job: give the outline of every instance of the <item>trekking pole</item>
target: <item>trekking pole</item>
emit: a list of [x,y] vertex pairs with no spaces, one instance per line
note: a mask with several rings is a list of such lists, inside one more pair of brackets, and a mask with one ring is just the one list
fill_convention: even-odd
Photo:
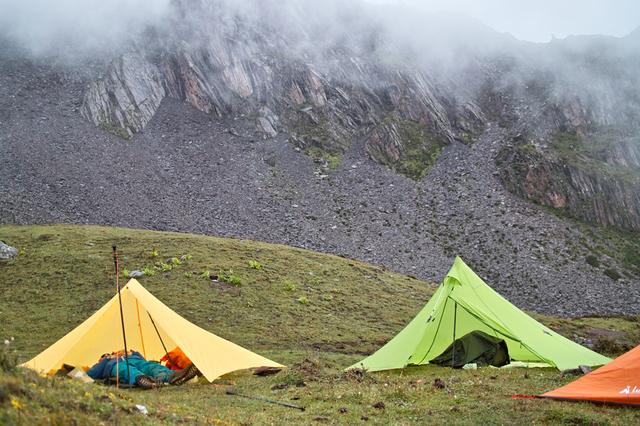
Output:
[[300,410],[301,411],[305,411],[305,407],[279,401],[272,400],[265,398],[261,397],[253,396],[237,393],[232,387],[226,390],[226,395],[232,395],[264,402],[277,405]]
[[[127,368],[127,381],[130,381],[131,376],[130,373],[130,368],[128,358],[128,350],[127,346],[124,319],[120,288],[119,283],[119,272],[118,255],[116,245],[112,246],[113,251],[113,255],[115,271],[116,281],[116,285],[118,297],[120,313],[121,324],[124,344],[125,355],[124,355]],[[119,373],[119,367],[116,365],[117,373]],[[117,384],[119,381],[117,376],[117,378]],[[120,358],[117,355],[116,359]]]

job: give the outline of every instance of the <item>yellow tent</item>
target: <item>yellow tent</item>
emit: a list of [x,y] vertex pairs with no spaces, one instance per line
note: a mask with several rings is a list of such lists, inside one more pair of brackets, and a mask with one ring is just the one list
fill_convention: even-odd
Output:
[[[128,348],[138,350],[146,359],[159,360],[165,353],[164,345],[168,351],[179,346],[201,372],[207,380],[212,381],[223,375],[234,371],[258,367],[283,367],[283,366],[204,330],[183,318],[152,295],[136,279],[131,279],[121,290],[122,304]],[[22,365],[43,373],[48,373],[61,367],[63,363],[78,366],[89,366],[95,363],[102,354],[122,349],[123,341],[118,299],[117,293],[111,300],[76,328],[38,355]]]

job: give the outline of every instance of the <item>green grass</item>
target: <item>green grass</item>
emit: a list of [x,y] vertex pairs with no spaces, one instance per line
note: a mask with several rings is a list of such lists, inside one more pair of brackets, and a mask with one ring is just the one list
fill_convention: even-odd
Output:
[[[282,246],[185,234],[83,226],[0,226],[0,239],[21,249],[19,258],[0,264],[0,318],[3,338],[15,337],[9,351],[24,361],[51,344],[105,303],[113,295],[111,244],[118,244],[122,266],[132,270],[189,253],[192,258],[173,269],[140,279],[143,285],[174,310],[199,326],[291,367],[266,379],[239,372],[215,384],[200,383],[154,391],[119,390],[57,378],[44,379],[22,370],[0,373],[0,424],[66,424],[77,418],[79,423],[161,423],[280,424],[351,423],[402,424],[428,423],[486,424],[637,424],[640,420],[640,410],[537,400],[514,400],[509,397],[516,393],[536,394],[572,380],[551,369],[458,371],[432,366],[362,376],[342,373],[342,369],[369,354],[398,332],[424,305],[437,286],[353,260]],[[535,315],[538,319],[569,336],[597,339],[601,335],[620,343],[619,347],[611,346],[612,356],[640,339],[636,318],[598,318],[566,319]],[[225,394],[226,384],[233,384],[238,392],[306,406],[305,413]],[[243,283],[231,292],[201,275],[203,271],[232,271]],[[145,404],[149,410],[148,417],[136,412],[134,404]],[[432,387],[435,378],[445,381],[445,390]],[[261,269],[251,268],[249,261],[260,262]],[[148,256],[155,247],[158,259]],[[373,407],[383,401],[384,408]]]
[[445,143],[440,139],[434,136],[424,125],[408,120],[401,120],[399,124],[400,136],[404,144],[404,151],[401,159],[393,165],[395,171],[415,180],[421,180],[430,169],[442,152]]
[[326,162],[327,168],[331,171],[335,171],[340,165],[342,161],[342,157],[341,153],[337,151],[332,148],[326,149],[323,147],[315,146],[311,145],[305,149],[305,153],[311,158],[316,161],[321,162]]
[[100,122],[100,127],[106,131],[119,137],[125,140],[129,140],[132,138],[127,131],[118,124],[112,122],[107,120]]
[[386,126],[392,124],[396,124],[398,131],[398,135],[402,143],[402,152],[400,158],[396,160],[389,157],[383,152],[376,155],[376,160],[389,167],[394,171],[416,181],[421,180],[428,172],[441,154],[446,143],[444,139],[435,134],[423,124],[410,120],[401,118],[394,115],[388,115],[381,125]]

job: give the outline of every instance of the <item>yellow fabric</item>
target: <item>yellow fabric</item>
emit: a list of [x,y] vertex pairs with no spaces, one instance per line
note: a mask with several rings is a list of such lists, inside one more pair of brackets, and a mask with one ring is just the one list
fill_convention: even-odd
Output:
[[[212,381],[223,375],[234,371],[264,366],[279,367],[283,366],[213,334],[187,321],[152,295],[136,279],[131,279],[121,290],[123,310],[128,348],[143,351],[143,340],[147,359],[159,360],[165,353],[149,315],[151,315],[168,351],[175,347],[180,347],[207,379]],[[111,300],[76,328],[38,355],[22,365],[43,373],[59,369],[63,363],[79,366],[95,364],[102,354],[120,350],[123,346],[123,342],[118,300],[117,294]]]

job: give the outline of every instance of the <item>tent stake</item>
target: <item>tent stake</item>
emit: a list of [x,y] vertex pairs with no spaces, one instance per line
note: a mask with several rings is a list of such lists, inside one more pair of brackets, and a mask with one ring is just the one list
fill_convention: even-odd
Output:
[[[112,246],[113,252],[114,265],[115,269],[116,285],[118,297],[120,313],[121,324],[124,344],[125,355],[124,355],[127,368],[127,379],[130,383],[131,377],[130,372],[130,368],[128,358],[128,350],[127,346],[124,319],[120,288],[119,283],[119,273],[118,256],[116,248],[116,244]],[[119,374],[119,369],[117,365],[116,369]],[[117,377],[117,384],[119,381]]]
[[233,388],[225,390],[227,395],[232,395],[264,402],[277,405],[300,410],[301,411],[305,411],[305,407],[300,406],[288,403],[272,400],[266,398],[248,395],[237,393]]

